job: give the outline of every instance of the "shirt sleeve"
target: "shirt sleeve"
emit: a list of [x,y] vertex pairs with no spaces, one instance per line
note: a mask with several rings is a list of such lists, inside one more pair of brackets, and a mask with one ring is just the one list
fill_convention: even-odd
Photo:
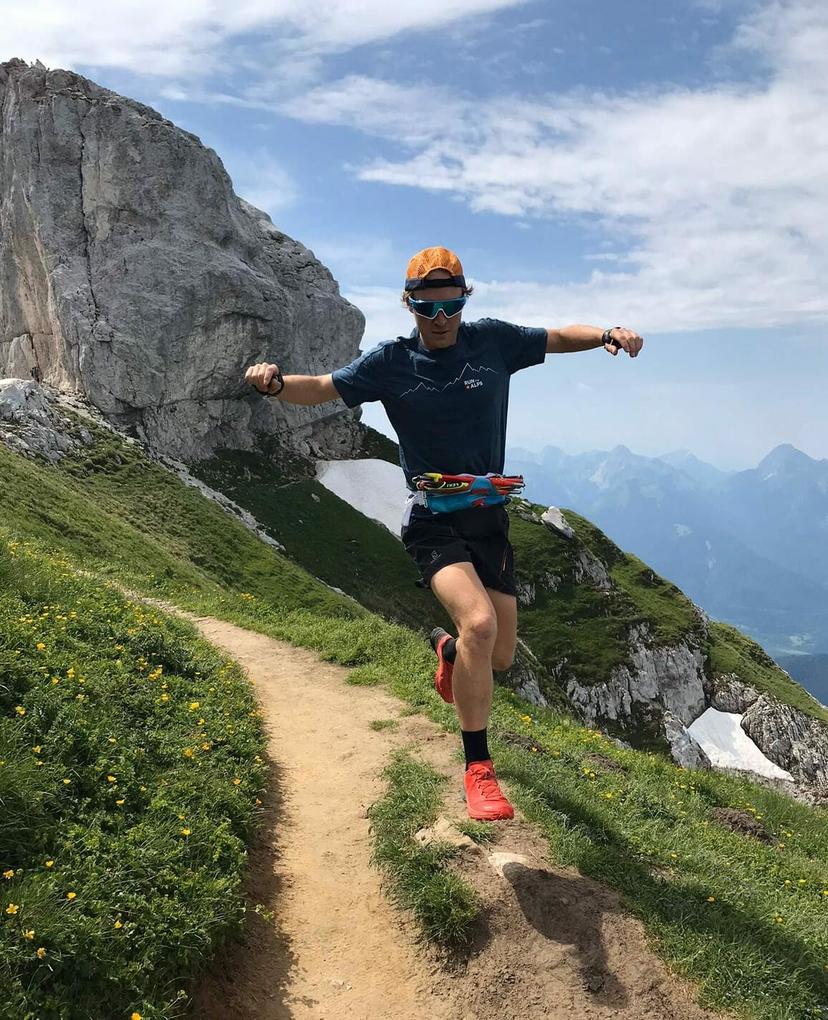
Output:
[[384,361],[382,350],[377,348],[364,352],[349,364],[334,371],[332,377],[334,385],[342,399],[349,408],[368,402],[379,400],[385,395],[385,386],[387,382],[387,373],[384,369]]
[[502,321],[496,321],[498,340],[506,367],[509,374],[545,362],[548,331],[542,327],[525,327]]

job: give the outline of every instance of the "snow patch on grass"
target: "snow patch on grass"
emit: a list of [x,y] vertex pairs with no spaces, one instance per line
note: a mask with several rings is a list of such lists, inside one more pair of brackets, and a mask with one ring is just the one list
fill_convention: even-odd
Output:
[[793,780],[792,775],[769,759],[765,755],[741,727],[742,714],[722,712],[713,708],[709,708],[688,727],[690,734],[701,746],[715,767],[749,770],[766,777]]
[[364,460],[320,461],[317,466],[317,480],[332,492],[367,517],[382,523],[395,537],[400,538],[401,520],[408,492],[402,471],[399,467],[379,459],[362,459]]

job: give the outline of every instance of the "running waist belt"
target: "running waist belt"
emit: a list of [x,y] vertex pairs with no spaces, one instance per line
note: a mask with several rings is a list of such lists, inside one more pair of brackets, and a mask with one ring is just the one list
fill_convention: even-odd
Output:
[[498,505],[505,502],[507,496],[520,492],[525,485],[523,476],[504,476],[493,473],[485,475],[459,474],[445,474],[437,472],[429,472],[412,478],[417,490],[423,493],[425,504],[432,512],[451,512],[465,508]]

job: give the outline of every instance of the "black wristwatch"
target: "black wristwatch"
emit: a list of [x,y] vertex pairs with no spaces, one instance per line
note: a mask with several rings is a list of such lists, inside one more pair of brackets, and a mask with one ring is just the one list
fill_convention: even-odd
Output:
[[601,339],[603,344],[609,344],[616,347],[621,347],[621,341],[613,340],[610,335],[613,329],[621,329],[624,327],[618,326],[607,328],[604,332]]
[[274,397],[280,394],[284,388],[285,384],[283,375],[280,369],[277,367],[273,377],[280,385],[278,390],[274,392],[267,391],[262,395]]

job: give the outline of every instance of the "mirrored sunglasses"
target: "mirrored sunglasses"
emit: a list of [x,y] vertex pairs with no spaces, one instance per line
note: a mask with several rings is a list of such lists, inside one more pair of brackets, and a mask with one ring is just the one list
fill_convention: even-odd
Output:
[[449,318],[460,313],[468,298],[464,296],[458,299],[439,301],[434,301],[418,300],[410,298],[410,307],[416,313],[430,319],[434,319],[441,310],[444,312],[445,316]]

